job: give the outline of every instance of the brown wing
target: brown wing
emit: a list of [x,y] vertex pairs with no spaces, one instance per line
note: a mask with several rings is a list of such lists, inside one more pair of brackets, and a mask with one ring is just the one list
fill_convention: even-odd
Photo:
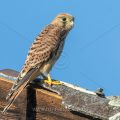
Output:
[[[50,25],[46,27],[36,39],[32,45],[32,47],[31,47],[29,52],[24,66],[18,77],[18,78],[15,82],[7,97],[7,99],[10,99],[15,91],[17,91],[19,87],[23,85],[25,82],[24,76],[26,79],[27,81],[27,77],[26,77],[29,72],[30,71],[34,68],[36,69],[41,67],[44,63],[50,59],[51,59],[53,53],[55,52],[59,45],[60,40],[60,36],[59,36],[60,34],[58,32],[58,28],[57,28],[52,25]],[[57,37],[56,35],[57,33]]]
[[26,74],[31,68],[35,68],[37,64],[38,65],[39,63],[39,66],[44,62],[48,60],[49,58],[50,60],[50,56],[52,52],[55,52],[53,51],[57,48],[59,41],[59,36],[56,38],[58,39],[55,43],[54,41],[55,37],[55,33],[53,32],[57,32],[56,28],[52,25],[47,26],[43,31],[42,31],[40,35],[38,35],[36,39],[32,45],[32,46],[29,51],[26,61],[23,68],[21,72],[21,74]]
[[11,105],[17,97],[22,91],[26,86],[33,78],[30,76],[34,76],[35,77],[36,72],[38,72],[37,70],[46,62],[51,59],[52,55],[57,49],[59,47],[60,39],[59,29],[53,25],[50,25],[46,27],[36,39],[32,45],[29,52],[24,66],[18,77],[18,78],[15,82],[9,93],[7,97],[8,100],[9,98],[9,102],[8,104],[4,110],[3,112],[5,112]]

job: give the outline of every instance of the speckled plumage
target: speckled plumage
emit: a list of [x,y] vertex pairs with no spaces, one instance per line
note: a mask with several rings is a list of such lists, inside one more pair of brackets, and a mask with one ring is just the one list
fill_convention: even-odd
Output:
[[30,81],[34,79],[38,76],[41,75],[46,76],[50,71],[57,60],[60,56],[61,52],[62,52],[66,36],[71,29],[73,25],[74,18],[71,15],[67,14],[59,14],[51,23],[51,24],[46,27],[45,28],[37,37],[31,47],[27,56],[27,58],[22,70],[21,71],[17,79],[11,89],[7,97],[7,98],[9,101],[9,103],[3,111],[4,112],[8,111],[7,110],[11,105],[17,97],[27,85]]
[[[59,48],[59,46],[64,42],[67,31],[66,31],[63,29],[55,25],[51,24],[47,26],[36,39],[32,45],[32,47],[31,47],[26,60],[25,64],[21,73],[21,74],[25,74],[32,68],[36,68],[34,67],[41,68],[40,72],[41,70],[41,73],[43,69],[46,64],[50,62],[51,59],[55,59],[55,58],[57,59],[59,55],[57,56],[57,52],[59,54],[60,50],[58,49],[64,48],[63,47],[64,44],[63,44],[62,45],[61,48]],[[45,71],[45,72],[49,73],[49,70]]]

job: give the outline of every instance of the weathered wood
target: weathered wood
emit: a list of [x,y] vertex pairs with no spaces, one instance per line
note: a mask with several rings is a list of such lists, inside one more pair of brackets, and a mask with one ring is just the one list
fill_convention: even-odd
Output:
[[[36,79],[33,83],[29,84],[30,85],[26,88],[24,90],[16,100],[6,114],[1,114],[0,112],[0,120],[119,120],[120,118],[120,97],[118,96],[106,97],[98,91],[98,92],[100,96],[94,92],[63,82],[63,85],[55,85],[51,86],[51,87],[47,86],[38,80]],[[6,96],[13,83],[14,79],[16,79],[18,72],[17,72],[13,70],[7,70],[9,69],[5,70],[1,70],[0,73],[0,110],[2,111],[5,106],[7,105]]]
[[[24,120],[61,120],[89,120],[87,119],[92,117],[82,116],[84,115],[79,116],[75,114],[74,114],[68,110],[64,108],[65,107],[61,105],[62,100],[61,96],[60,96],[55,93],[49,91],[42,88],[34,88],[29,86],[24,90],[16,100],[14,103],[5,115],[0,114],[0,120],[2,119],[4,120],[8,119],[9,120],[19,120],[17,119]],[[0,78],[0,110],[4,110],[2,109],[6,106],[7,102],[5,99],[6,96],[8,92],[12,85],[13,81],[8,80],[6,79]]]

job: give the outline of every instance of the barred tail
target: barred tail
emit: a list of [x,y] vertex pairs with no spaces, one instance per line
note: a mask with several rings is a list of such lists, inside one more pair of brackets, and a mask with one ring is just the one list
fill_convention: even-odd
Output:
[[6,98],[7,100],[8,98],[8,104],[7,105],[2,112],[2,113],[6,113],[7,111],[11,106],[16,99],[23,90],[32,79],[33,81],[33,77],[31,76],[35,76],[35,74],[37,70],[36,68],[32,69],[20,80],[17,79],[18,82],[15,82],[15,85],[14,83],[9,93]]

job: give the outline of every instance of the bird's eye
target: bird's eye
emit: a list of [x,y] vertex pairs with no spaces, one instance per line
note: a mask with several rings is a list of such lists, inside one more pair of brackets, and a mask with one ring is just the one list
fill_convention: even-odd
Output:
[[64,17],[62,19],[64,23],[66,21],[66,17]]

